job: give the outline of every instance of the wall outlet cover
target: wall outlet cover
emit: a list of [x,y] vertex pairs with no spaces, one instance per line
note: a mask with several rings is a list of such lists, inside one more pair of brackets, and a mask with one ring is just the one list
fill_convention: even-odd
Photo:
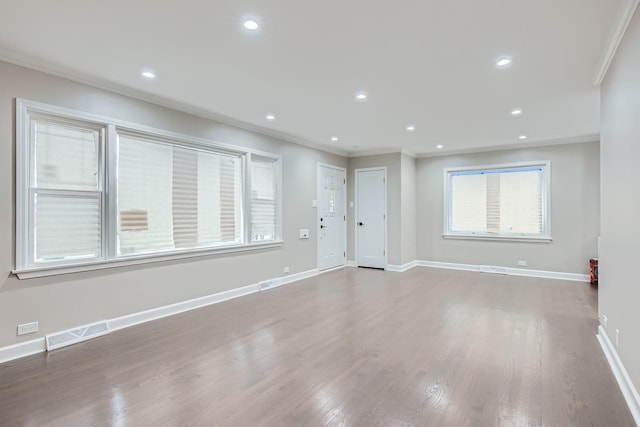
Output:
[[32,322],[30,323],[18,325],[17,330],[17,334],[18,336],[37,332],[39,328],[39,326],[38,322]]

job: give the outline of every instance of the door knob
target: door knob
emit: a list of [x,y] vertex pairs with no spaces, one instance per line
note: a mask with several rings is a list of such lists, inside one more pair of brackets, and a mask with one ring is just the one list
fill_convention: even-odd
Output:
[[327,227],[321,224],[320,227],[322,229]]

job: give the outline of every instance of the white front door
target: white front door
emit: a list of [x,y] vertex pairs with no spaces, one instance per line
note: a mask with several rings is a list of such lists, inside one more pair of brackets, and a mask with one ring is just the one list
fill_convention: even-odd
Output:
[[324,165],[318,165],[318,221],[317,226],[318,236],[318,270],[324,270],[344,265],[346,261],[346,171],[340,168]]
[[386,171],[383,167],[375,169],[364,169],[355,171],[356,177],[356,235],[357,265],[361,267],[386,268]]

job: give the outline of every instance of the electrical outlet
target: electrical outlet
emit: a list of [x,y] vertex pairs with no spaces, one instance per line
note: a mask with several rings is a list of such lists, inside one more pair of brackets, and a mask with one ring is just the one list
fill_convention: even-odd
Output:
[[302,239],[309,239],[309,229],[300,229],[299,232],[299,238]]
[[527,266],[527,261],[523,260],[520,260],[517,262],[518,266]]
[[17,334],[18,336],[37,332],[39,327],[38,322],[30,322],[32,323],[22,324],[17,326]]
[[608,321],[608,317],[606,315],[602,315],[602,324],[606,329]]
[[619,331],[620,330],[616,329],[616,333],[615,340],[616,348],[619,348]]
[[283,273],[289,273],[290,271],[290,267],[284,267],[283,269]]

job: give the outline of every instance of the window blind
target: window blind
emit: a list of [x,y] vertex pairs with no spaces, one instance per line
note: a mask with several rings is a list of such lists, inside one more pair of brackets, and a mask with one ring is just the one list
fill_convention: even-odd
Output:
[[275,240],[277,233],[277,175],[276,162],[271,159],[264,159],[253,157],[251,164],[251,231],[252,241]]
[[544,231],[543,186],[544,182],[543,167],[515,169],[492,171],[470,171],[449,173],[449,231],[455,233],[502,235],[541,235]]
[[101,257],[102,249],[102,198],[99,161],[101,142],[101,132],[95,129],[83,128],[72,123],[56,122],[38,118],[33,118],[31,123],[35,149],[34,154],[35,172],[31,186],[30,196],[33,207],[33,224],[34,230],[31,257],[35,263],[50,262]]
[[[196,149],[123,133],[118,136],[118,207],[120,223],[118,229],[118,254],[122,255],[205,247],[231,243],[240,243],[242,239],[242,162],[240,156]],[[131,213],[135,211],[138,218],[143,218],[147,222],[137,227],[123,226],[122,219]]]

